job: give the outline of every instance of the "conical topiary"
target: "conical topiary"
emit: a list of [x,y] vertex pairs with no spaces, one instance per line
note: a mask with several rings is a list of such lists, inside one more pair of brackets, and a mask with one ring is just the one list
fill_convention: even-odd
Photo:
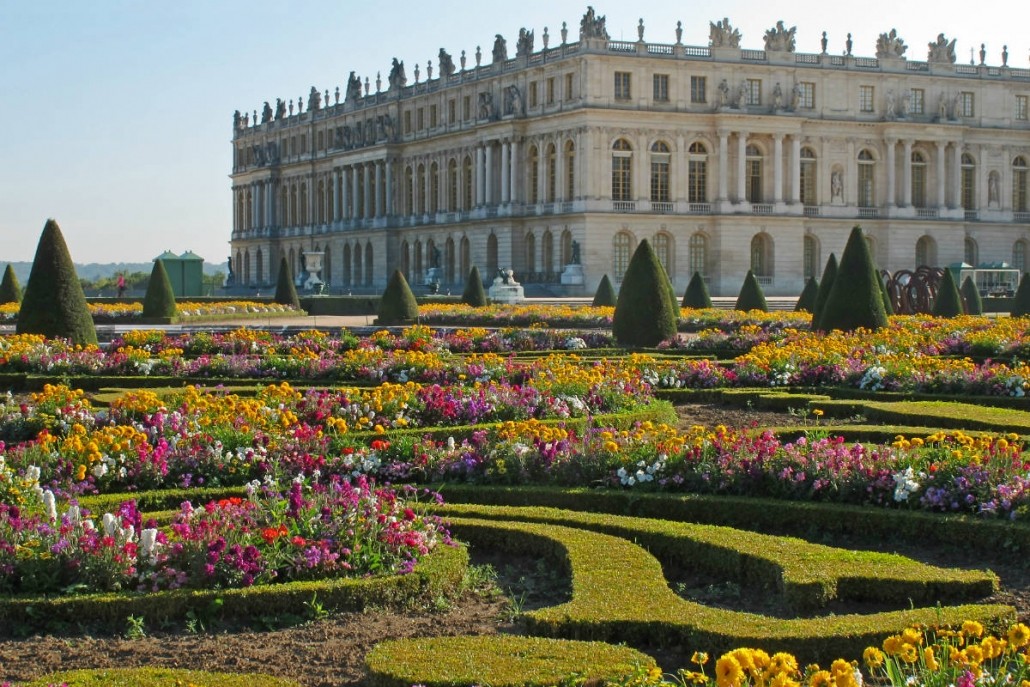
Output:
[[176,303],[173,289],[162,260],[156,259],[154,264],[143,303],[142,318],[147,319],[162,319],[173,318],[176,314]]
[[880,275],[879,284],[885,313],[888,317],[895,314],[892,300],[885,281],[886,277],[885,275]]
[[613,317],[613,336],[619,345],[635,347],[651,347],[676,335],[679,315],[679,305],[675,300],[669,278],[648,241],[644,239],[640,242],[631,259],[622,282]]
[[963,314],[962,299],[952,273],[950,269],[945,268],[943,277],[935,298],[932,311],[932,315],[936,317],[955,317]]
[[377,324],[383,325],[406,324],[414,323],[418,317],[418,305],[415,297],[403,275],[399,270],[395,270],[390,279],[380,301]]
[[741,287],[735,306],[735,310],[742,311],[761,310],[759,311],[768,312],[768,306],[762,289],[757,279],[751,270],[749,270]]
[[607,274],[604,274],[599,284],[594,296],[592,304],[593,307],[614,307],[617,302],[617,296],[614,288]]
[[9,263],[6,267],[0,286],[0,304],[13,303],[20,303],[22,299],[22,289],[12,266]]
[[464,291],[461,299],[462,303],[466,304],[473,307],[483,307],[487,305],[487,297],[484,289],[482,280],[477,266],[473,266],[470,271]]
[[698,271],[695,271],[686,289],[681,305],[683,308],[706,309],[712,307],[712,302],[706,285],[704,279]]
[[40,238],[19,313],[16,330],[18,334],[27,333],[66,338],[77,344],[93,344],[97,342],[95,327],[87,305],[85,297],[66,244],[56,220],[49,219],[46,223]]
[[809,277],[804,288],[800,295],[795,307],[795,312],[805,312],[812,313],[814,309],[815,303],[819,288],[819,284],[814,277]]
[[860,327],[875,331],[888,325],[879,284],[879,277],[860,226],[856,225],[851,232],[838,268],[834,283],[819,319],[819,328],[825,331],[833,330],[852,331]]
[[292,271],[285,255],[284,254],[281,258],[274,300],[275,303],[291,306],[296,309],[300,309],[300,302],[293,279]]
[[972,279],[972,277],[967,276],[963,283],[960,291],[962,298],[965,313],[969,315],[983,315],[983,302],[978,289]]
[[1021,278],[1013,299],[1013,304],[1011,312],[1011,316],[1016,317],[1022,317],[1030,315],[1030,273],[1024,273]]
[[831,253],[824,268],[821,280],[812,311],[813,316],[810,328],[814,331],[820,330],[820,318],[837,274],[838,268],[838,264],[835,254]]

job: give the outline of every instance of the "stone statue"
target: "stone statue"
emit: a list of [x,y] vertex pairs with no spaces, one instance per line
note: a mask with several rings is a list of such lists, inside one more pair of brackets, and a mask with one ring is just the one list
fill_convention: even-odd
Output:
[[997,172],[993,171],[989,174],[988,181],[988,201],[990,205],[996,206],[1000,203],[999,184],[999,177]]
[[777,82],[774,87],[773,92],[773,106],[774,110],[783,110],[783,92],[779,82]]
[[455,65],[452,57],[444,48],[440,48],[438,56],[438,61],[440,77],[445,79],[451,76],[455,73]]
[[725,107],[729,106],[729,87],[726,79],[723,79],[718,86],[716,100],[715,104],[716,108]]
[[877,41],[876,56],[878,59],[893,58],[901,58],[907,50],[907,47],[902,39],[898,35],[896,29],[892,28],[889,33],[881,33]]
[[676,39],[676,44],[678,45],[682,44],[682,38],[683,34],[682,21],[677,21],[677,26],[675,31]]
[[238,130],[242,128],[243,119],[240,110],[235,110],[233,117],[233,126],[234,130]]
[[638,35],[638,41],[643,42],[645,30],[644,21],[640,17],[637,29]]
[[580,245],[578,241],[574,240],[571,243],[571,255],[570,264],[579,265],[581,260],[580,251]]
[[938,105],[938,115],[939,121],[943,121],[947,120],[948,116],[948,104],[946,96],[944,92],[942,91],[939,96]]
[[610,37],[606,29],[606,17],[602,16],[598,17],[595,12],[592,6],[588,6],[587,10],[581,20],[580,33],[580,40],[589,39],[596,39],[609,40]]
[[534,32],[525,28],[521,28],[519,32],[519,36],[516,47],[516,57],[529,57],[534,51]]
[[504,114],[509,115],[522,116],[524,113],[522,98],[520,90],[515,83],[505,88],[504,93]]
[[893,89],[888,89],[886,93],[886,97],[885,118],[889,121],[893,121],[896,117],[896,97]]
[[710,22],[710,47],[722,47],[739,48],[741,37],[740,31],[732,27],[728,18],[722,20],[717,22]]
[[307,108],[309,112],[317,111],[320,109],[322,96],[318,89],[312,86],[309,95]]
[[836,170],[831,173],[831,198],[837,200],[843,201],[843,176],[841,171]]
[[231,255],[227,259],[228,274],[226,280],[226,286],[230,287],[235,285],[235,276],[233,268],[233,259]]
[[766,51],[794,52],[796,44],[795,40],[796,26],[786,29],[783,20],[778,20],[775,27],[766,31],[764,38],[765,42],[765,47]]
[[283,120],[286,116],[286,103],[281,98],[277,98],[277,102],[275,112],[275,120]]
[[431,259],[431,267],[435,268],[439,268],[441,265],[441,253],[440,248],[434,245],[432,252]]
[[271,121],[273,117],[273,111],[268,101],[265,101],[263,106],[261,122],[266,123]]
[[478,103],[479,107],[479,119],[492,119],[494,114],[493,95],[491,92],[488,91],[479,93]]
[[506,41],[501,34],[496,34],[492,54],[493,63],[504,63],[508,58]]
[[351,71],[347,83],[345,94],[345,102],[353,102],[361,98],[361,79],[357,76],[355,71]]
[[956,61],[956,56],[955,49],[956,39],[952,39],[950,43],[942,32],[934,43],[928,43],[928,61],[932,63],[949,63],[954,64]]
[[395,56],[392,62],[392,66],[388,78],[389,87],[391,91],[399,90],[405,87],[407,82],[403,61],[399,61]]
[[739,85],[737,92],[737,97],[736,106],[739,110],[748,106],[748,86],[746,80]]
[[847,34],[846,45],[846,55],[851,57],[852,53],[853,45],[852,35],[850,32]]
[[827,32],[823,30],[821,41],[821,54],[827,54],[828,41]]
[[986,57],[986,50],[985,45],[986,44],[982,43],[979,53],[980,65],[984,65]]
[[794,111],[798,110],[801,104],[802,92],[801,87],[799,83],[795,83],[792,89],[791,104],[790,109]]
[[1002,66],[1007,67],[1008,59],[1009,55],[1007,45],[1004,44],[1002,54]]
[[911,92],[905,92],[902,97],[901,104],[900,118],[904,119],[908,117],[911,107]]

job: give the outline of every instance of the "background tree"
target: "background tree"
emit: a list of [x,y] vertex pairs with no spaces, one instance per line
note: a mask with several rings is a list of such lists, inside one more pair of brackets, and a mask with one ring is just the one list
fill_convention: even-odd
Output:
[[735,305],[735,310],[744,311],[759,310],[763,312],[768,312],[768,306],[762,289],[757,279],[750,269],[745,277]]
[[676,335],[679,315],[679,305],[675,298],[669,278],[648,241],[644,239],[640,242],[631,259],[623,278],[613,317],[613,336],[620,345],[635,347],[651,347]]
[[399,270],[395,270],[392,275],[380,300],[377,324],[383,325],[408,324],[416,322],[418,317],[418,306],[417,301],[404,276]]
[[838,269],[838,264],[835,254],[831,253],[824,268],[822,277],[812,311],[813,316],[812,318],[811,329],[814,331],[820,331],[820,319],[834,282]]
[[296,309],[300,309],[300,301],[294,283],[293,275],[285,254],[281,258],[274,300],[275,303],[291,306]]
[[681,305],[683,308],[706,309],[712,307],[712,301],[703,277],[698,271],[695,271],[686,289]]
[[154,266],[151,273],[146,293],[143,302],[142,318],[147,319],[160,319],[173,318],[177,311],[173,288],[162,260],[154,260]]
[[955,317],[963,314],[962,299],[954,279],[954,275],[950,269],[945,268],[943,277],[935,298],[932,313],[936,317]]
[[819,284],[814,277],[809,277],[799,297],[795,307],[795,312],[806,312],[811,313],[814,311],[815,303],[819,289]]
[[614,288],[607,274],[604,274],[599,284],[594,296],[592,306],[597,307],[614,307],[617,302],[617,296]]
[[0,304],[13,303],[20,303],[22,299],[22,289],[12,266],[8,264],[5,269],[2,281],[0,281]]
[[983,302],[978,289],[970,276],[967,276],[963,283],[960,291],[962,298],[965,313],[971,315],[983,315]]
[[888,324],[880,287],[880,279],[866,243],[861,227],[856,225],[851,232],[839,265],[833,285],[822,312],[819,317],[819,329],[826,331],[832,330],[853,331],[859,327],[874,330],[884,327]]
[[95,344],[97,340],[95,328],[66,243],[56,221],[50,218],[46,223],[40,238],[19,313],[16,329],[17,333],[41,334],[47,337],[64,337],[77,344]]
[[464,291],[461,300],[464,303],[473,307],[483,307],[487,305],[487,297],[480,274],[478,267],[474,265],[470,271]]

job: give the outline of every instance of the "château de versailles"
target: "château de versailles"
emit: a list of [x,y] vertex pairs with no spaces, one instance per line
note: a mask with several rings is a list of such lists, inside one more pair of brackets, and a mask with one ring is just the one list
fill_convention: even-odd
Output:
[[[234,219],[230,257],[237,285],[273,284],[282,254],[299,276],[307,252],[323,252],[322,277],[333,292],[379,292],[396,268],[415,286],[425,286],[429,272],[444,290],[459,292],[473,264],[488,278],[510,267],[519,281],[555,295],[590,295],[606,273],[618,285],[638,242],[648,238],[679,292],[698,270],[714,295],[735,295],[750,268],[770,295],[798,295],[809,276],[817,276],[831,251],[839,254],[853,225],[862,224],[878,267],[892,272],[927,265],[1007,263],[1021,271],[1029,269],[1030,213],[1028,194],[1030,69],[1009,67],[1006,47],[999,66],[989,66],[982,47],[977,65],[957,62],[954,42],[944,36],[908,47],[893,29],[877,40],[875,57],[854,56],[850,35],[839,55],[828,52],[825,32],[818,55],[795,52],[795,30],[779,22],[765,33],[763,49],[746,49],[728,19],[711,23],[708,46],[683,45],[681,24],[654,30],[640,21],[637,41],[611,41],[603,18],[589,7],[579,26],[541,35],[522,29],[512,57],[499,34],[491,52],[453,58],[444,49],[408,82],[403,62],[396,59],[386,79],[351,76],[342,94],[312,88],[306,101],[265,103],[261,115],[235,115],[232,184]],[[676,36],[676,43],[649,42],[644,34]],[[928,45],[926,61],[909,59],[923,45]]]

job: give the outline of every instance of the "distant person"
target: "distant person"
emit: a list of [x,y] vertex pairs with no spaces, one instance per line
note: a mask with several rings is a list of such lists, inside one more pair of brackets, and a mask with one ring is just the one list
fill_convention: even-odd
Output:
[[119,275],[117,281],[117,297],[122,298],[126,290],[126,283],[124,275]]

